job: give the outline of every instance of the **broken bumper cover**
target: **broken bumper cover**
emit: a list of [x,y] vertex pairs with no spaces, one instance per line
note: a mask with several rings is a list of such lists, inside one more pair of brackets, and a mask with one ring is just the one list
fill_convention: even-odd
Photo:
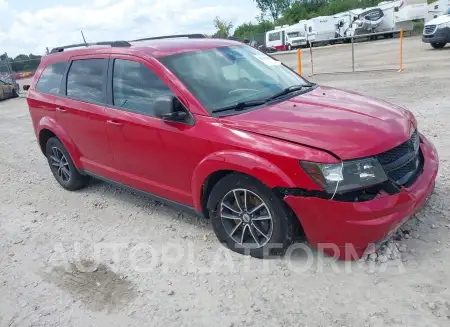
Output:
[[378,242],[396,230],[421,208],[430,194],[432,193],[439,166],[436,148],[421,134],[421,149],[424,156],[423,172],[409,188],[403,187],[399,193],[378,198],[363,202],[341,202],[314,197],[286,196],[284,199],[294,211],[303,226],[306,236],[311,245],[330,255],[343,259],[356,259],[362,255],[369,244]]

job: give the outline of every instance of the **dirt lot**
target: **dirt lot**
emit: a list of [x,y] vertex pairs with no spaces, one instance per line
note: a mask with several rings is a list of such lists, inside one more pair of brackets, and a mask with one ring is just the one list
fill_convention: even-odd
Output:
[[[308,247],[285,258],[261,261],[232,253],[218,245],[208,223],[201,219],[100,182],[93,183],[87,189],[71,193],[63,190],[54,180],[36,142],[25,100],[21,98],[0,102],[0,326],[290,326],[450,326],[450,203],[449,199],[450,119],[450,48],[435,52],[415,38],[405,40],[405,71],[314,76],[314,81],[333,86],[362,92],[387,99],[409,108],[415,113],[421,131],[434,142],[440,154],[441,168],[435,192],[421,212],[409,223],[411,238],[399,242],[408,246],[400,259],[381,264],[370,262],[337,263],[312,250],[312,256],[307,256]],[[362,68],[377,67],[383,63],[393,66],[397,59],[397,39],[356,45],[357,62],[369,61]],[[350,48],[346,45],[315,50],[315,70],[323,72],[346,68]],[[279,56],[288,65],[295,66],[295,54]],[[309,60],[306,52],[303,59]]]

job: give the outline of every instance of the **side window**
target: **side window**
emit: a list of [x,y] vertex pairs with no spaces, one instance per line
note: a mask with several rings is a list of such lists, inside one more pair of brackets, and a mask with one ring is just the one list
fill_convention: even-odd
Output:
[[50,65],[45,68],[40,77],[37,83],[36,89],[38,92],[54,94],[58,94],[59,92],[62,79],[66,71],[68,64],[67,62],[59,62]]
[[165,96],[172,96],[173,94],[167,85],[154,73],[142,64],[127,60],[115,59],[114,63],[113,78],[113,102],[114,106],[120,107],[141,113],[150,116],[154,116],[153,104],[158,97]]
[[84,101],[102,103],[106,103],[105,89],[106,81],[107,59],[84,59],[82,60],[77,60],[72,62],[67,78],[67,96],[78,99]]
[[269,34],[269,41],[276,41],[281,39],[280,32],[277,32]]

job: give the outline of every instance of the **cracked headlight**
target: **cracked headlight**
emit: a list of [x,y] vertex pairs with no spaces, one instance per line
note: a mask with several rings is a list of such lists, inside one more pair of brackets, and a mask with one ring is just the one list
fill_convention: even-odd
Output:
[[388,179],[386,174],[383,168],[376,158],[367,158],[359,160],[343,161],[342,163],[332,164],[315,163],[311,162],[303,161],[300,162],[301,166],[310,177],[321,187],[328,193],[341,192],[355,190],[372,186],[383,182]]

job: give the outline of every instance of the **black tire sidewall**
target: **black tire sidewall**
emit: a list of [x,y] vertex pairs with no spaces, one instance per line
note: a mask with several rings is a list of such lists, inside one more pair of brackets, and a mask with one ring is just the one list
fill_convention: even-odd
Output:
[[[52,137],[47,141],[46,146],[46,155],[49,166],[52,173],[55,178],[60,185],[64,188],[68,190],[76,190],[84,186],[86,181],[85,182],[85,177],[80,174],[74,164],[72,159],[70,155],[60,140],[55,137]],[[65,182],[61,180],[57,175],[56,171],[52,168],[50,156],[52,155],[52,147],[56,147],[63,153],[67,160],[70,169],[71,175],[69,181]]]
[[[291,218],[289,212],[283,203],[269,188],[259,181],[250,176],[238,173],[234,173],[225,177],[216,184],[212,190],[207,204],[213,229],[220,242],[231,250],[243,254],[247,254],[257,258],[261,258],[283,254],[288,246],[293,242],[293,229]],[[241,246],[229,237],[222,223],[219,212],[220,203],[225,195],[234,188],[243,188],[251,191],[258,195],[266,204],[272,216],[273,230],[271,238],[268,244],[263,247],[256,249],[245,248]]]

